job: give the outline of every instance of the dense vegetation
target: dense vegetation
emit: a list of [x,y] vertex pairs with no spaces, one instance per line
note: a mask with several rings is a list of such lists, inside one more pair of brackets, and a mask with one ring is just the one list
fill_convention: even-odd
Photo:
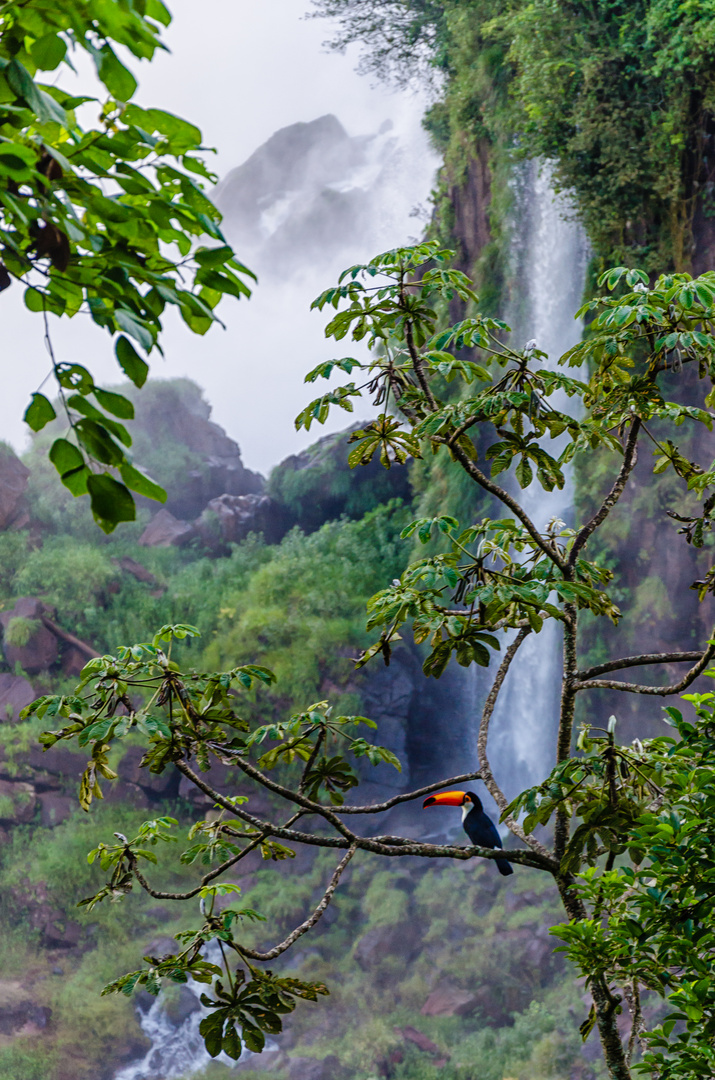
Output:
[[[711,148],[715,110],[712,6],[706,2],[682,4],[672,0],[590,0],[554,4],[549,0],[445,0],[440,4],[412,0],[398,4],[383,0],[316,0],[317,13],[340,20],[335,47],[356,41],[364,48],[364,66],[384,76],[420,80],[431,65],[441,91],[425,122],[445,154],[449,179],[460,178],[482,139],[488,143],[493,171],[502,178],[511,161],[525,155],[553,161],[557,183],[575,194],[577,206],[602,267],[625,261],[656,272],[669,266],[686,270],[693,256],[693,217],[712,214]],[[501,232],[505,209],[497,198],[492,210],[495,237]],[[449,217],[448,200],[442,211]]]

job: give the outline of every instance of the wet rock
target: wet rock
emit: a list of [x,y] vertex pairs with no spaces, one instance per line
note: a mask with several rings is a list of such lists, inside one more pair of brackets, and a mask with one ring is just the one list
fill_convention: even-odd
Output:
[[143,546],[154,547],[182,546],[196,537],[196,533],[192,525],[185,521],[177,519],[167,509],[161,509],[153,517],[139,539],[138,543]]
[[86,653],[76,646],[72,645],[68,645],[63,649],[61,664],[62,672],[69,677],[78,677],[88,661]]
[[0,673],[0,723],[17,721],[21,710],[35,699],[36,695],[29,681],[23,677],[5,673]]
[[335,1055],[329,1055],[321,1060],[305,1057],[291,1057],[288,1069],[288,1080],[335,1080],[340,1070],[340,1061]]
[[127,556],[119,558],[115,557],[111,559],[112,563],[122,570],[134,577],[139,582],[153,586],[156,586],[157,580],[153,574],[145,567],[135,560]]
[[201,1006],[197,998],[187,986],[183,985],[178,988],[178,992],[172,992],[166,995],[165,1002],[165,1009],[167,1017],[175,1027],[179,1027],[186,1019],[194,1013],[200,1011]]
[[285,1068],[289,1065],[290,1061],[287,1054],[281,1049],[265,1049],[261,1054],[248,1056],[238,1066],[239,1071],[244,1069],[252,1073],[265,1071],[276,1072]]
[[0,980],[0,1035],[8,1036],[39,1034],[46,1028],[51,1017],[51,1009],[34,1001],[30,990],[18,980]]
[[355,959],[365,971],[377,966],[385,957],[394,957],[409,962],[419,951],[421,943],[421,933],[419,927],[413,923],[402,923],[394,925],[374,928],[362,936],[355,947],[354,952]]
[[11,611],[0,613],[0,623],[3,629],[3,650],[8,664],[13,668],[17,663],[26,672],[31,675],[47,670],[57,661],[59,653],[59,643],[57,637],[42,623],[41,618],[48,610],[42,602],[33,598],[19,598]]
[[314,531],[327,521],[345,516],[359,518],[369,511],[393,498],[411,499],[407,465],[396,464],[387,471],[376,458],[366,466],[351,470],[348,464],[348,454],[352,448],[348,443],[349,435],[363,425],[355,424],[343,431],[323,437],[298,455],[291,455],[274,468],[268,481],[267,492],[282,505],[295,523],[308,532]]
[[20,528],[27,520],[27,515],[23,513],[24,507],[24,495],[29,476],[29,471],[26,467],[8,446],[2,445],[0,449],[0,530],[4,530],[10,527]]
[[239,543],[251,533],[262,533],[267,544],[278,543],[288,530],[290,522],[283,508],[267,495],[261,494],[235,495],[223,494],[209,502],[199,518],[194,524],[197,532],[205,543],[217,552],[225,551],[229,543]]
[[438,1067],[445,1064],[449,1059],[449,1054],[445,1054],[435,1043],[424,1034],[412,1026],[409,1025],[404,1027],[395,1027],[394,1031],[403,1038],[414,1045],[423,1052],[429,1054],[439,1060],[434,1062]]
[[463,1016],[468,1015],[475,1010],[478,1005],[478,1000],[472,992],[455,987],[443,986],[431,992],[420,1011],[423,1016]]
[[46,751],[42,750],[39,746],[32,745],[26,756],[27,761],[31,768],[43,774],[49,774],[72,780],[79,780],[88,760],[88,755],[75,752],[61,745],[56,745]]
[[144,755],[143,747],[129,747],[116,768],[120,779],[139,788],[151,799],[177,795],[181,776],[171,764],[161,775],[150,772],[148,768],[142,768],[140,764]]
[[46,827],[53,827],[68,819],[78,805],[77,798],[54,791],[48,791],[38,794],[41,811],[41,824]]
[[48,915],[42,928],[42,936],[45,947],[55,949],[72,949],[77,947],[82,940],[85,932],[80,925],[67,918],[63,911],[53,909]]
[[28,823],[34,816],[37,798],[33,784],[22,781],[0,780],[0,821],[9,824]]

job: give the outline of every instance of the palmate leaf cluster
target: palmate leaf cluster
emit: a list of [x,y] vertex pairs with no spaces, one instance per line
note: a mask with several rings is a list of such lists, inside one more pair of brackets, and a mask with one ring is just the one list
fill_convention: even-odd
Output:
[[[235,259],[220,230],[220,216],[203,189],[215,179],[203,160],[200,130],[166,110],[141,107],[132,101],[138,84],[119,54],[123,48],[139,60],[150,60],[161,45],[160,33],[171,17],[161,0],[60,0],[56,3],[6,0],[0,4],[0,289],[24,286],[26,307],[43,317],[49,343],[48,315],[72,317],[82,311],[113,337],[118,367],[139,388],[148,376],[147,354],[158,347],[166,305],[175,305],[189,330],[203,335],[218,319],[215,309],[223,296],[247,297],[251,273]],[[98,388],[86,367],[56,358],[50,346],[53,370],[69,435],[54,442],[49,456],[73,495],[89,494],[95,519],[106,532],[135,516],[133,493],[163,499],[162,489],[131,462],[131,437],[123,421],[132,420],[133,406],[125,396]],[[60,75],[68,79],[82,53],[91,57],[104,100],[62,89]],[[57,415],[49,395],[37,390],[24,417],[33,431],[39,431]],[[97,127],[85,126],[86,114],[97,116]]]
[[621,987],[641,986],[665,997],[670,1012],[644,1037],[643,1058],[637,1069],[665,1078],[710,1077],[715,1063],[715,862],[712,851],[711,826],[715,805],[715,694],[684,695],[695,706],[697,721],[689,722],[672,706],[665,710],[674,734],[622,746],[615,741],[615,722],[603,736],[584,728],[578,743],[584,754],[559,766],[543,784],[520,795],[507,812],[527,811],[524,828],[547,824],[560,806],[581,820],[572,835],[563,859],[563,871],[578,874],[576,889],[590,909],[590,917],[553,928],[552,933],[564,943],[561,948],[590,982],[601,973]]
[[[298,429],[326,419],[334,405],[352,410],[352,399],[367,393],[381,409],[377,419],[351,435],[350,467],[364,465],[377,455],[386,468],[394,460],[447,452],[483,488],[499,495],[498,477],[511,471],[521,489],[537,483],[546,491],[564,487],[564,470],[575,457],[602,447],[622,458],[622,433],[636,418],[639,428],[653,421],[669,422],[674,432],[687,421],[712,429],[713,380],[715,376],[715,275],[664,275],[651,284],[645,272],[621,267],[605,272],[599,283],[605,293],[586,304],[576,317],[591,314],[589,337],[559,359],[564,369],[551,370],[547,356],[532,343],[518,352],[509,347],[505,322],[480,315],[470,280],[448,266],[452,253],[428,241],[412,248],[395,249],[342,273],[338,285],[319,295],[313,307],[337,310],[325,329],[329,338],[366,340],[373,357],[363,365],[348,357],[318,367],[306,377],[311,382],[340,370],[363,376],[313,401],[296,419]],[[618,620],[620,612],[607,591],[610,571],[571,551],[576,532],[555,520],[542,535],[523,513],[507,519],[488,519],[465,528],[450,516],[415,521],[401,534],[428,543],[436,534],[445,550],[412,563],[401,577],[370,600],[368,628],[382,628],[381,638],[364,653],[363,662],[380,652],[386,660],[404,622],[412,622],[417,642],[430,642],[425,672],[439,677],[452,654],[463,664],[489,665],[490,650],[500,647],[492,632],[527,625],[538,633],[545,619],[564,619],[567,605]],[[657,472],[670,468],[705,502],[703,517],[688,523],[700,542],[708,510],[707,493],[715,472],[685,458],[672,439],[654,439]],[[666,385],[677,395],[677,379],[686,364],[694,364],[707,386],[701,408],[666,398]],[[451,327],[440,326],[438,305],[458,299],[471,305],[474,314]],[[580,368],[588,376],[574,379],[567,369]],[[483,462],[472,436],[478,429]]]
[[[178,762],[195,762],[202,773],[210,772],[212,761],[249,769],[252,755],[260,776],[277,768],[284,778],[296,764],[303,771],[298,791],[312,804],[342,805],[345,791],[357,786],[358,778],[343,754],[401,767],[392,751],[369,742],[355,733],[362,724],[374,730],[376,724],[363,716],[336,716],[326,701],[317,703],[283,723],[252,726],[237,712],[242,694],[250,694],[258,683],[269,685],[275,680],[268,668],[246,664],[228,671],[198,674],[183,670],[171,658],[172,643],[199,635],[193,626],[179,624],[163,626],[151,641],[117,649],[117,655],[98,657],[87,664],[73,696],[41,696],[22,712],[23,719],[33,715],[65,724],[41,734],[40,741],[46,750],[62,741],[75,741],[90,754],[79,788],[79,805],[86,811],[103,794],[100,782],[117,779],[107,760],[113,748],[133,731],[143,737],[146,749],[140,766],[158,774]],[[321,984],[280,977],[251,965],[240,941],[242,924],[263,919],[260,913],[248,908],[215,907],[218,899],[241,891],[236,883],[215,880],[254,848],[267,860],[291,859],[296,853],[251,813],[250,798],[243,794],[222,795],[218,816],[194,823],[188,834],[189,846],[179,855],[180,863],[210,868],[194,889],[173,899],[200,898],[201,926],[176,935],[182,948],[171,954],[144,957],[145,967],[121,976],[103,990],[130,995],[138,987],[158,995],[163,980],[186,984],[188,979],[211,985],[213,997],[201,996],[210,1013],[200,1023],[208,1054],[240,1057],[242,1045],[257,1053],[263,1048],[266,1033],[277,1034],[282,1028],[281,1016],[295,1009],[296,999],[314,1000],[328,990]],[[158,863],[156,848],[176,842],[177,819],[165,815],[145,822],[131,838],[115,832],[115,843],[101,843],[87,855],[109,878],[97,892],[79,902],[89,911],[104,900],[119,902],[137,886],[149,889],[144,869]]]

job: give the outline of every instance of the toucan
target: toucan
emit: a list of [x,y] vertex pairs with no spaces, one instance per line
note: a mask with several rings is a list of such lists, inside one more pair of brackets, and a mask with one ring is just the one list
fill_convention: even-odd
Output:
[[[484,812],[481,801],[477,795],[472,792],[456,791],[449,791],[430,796],[423,802],[423,809],[437,805],[448,805],[461,806],[463,827],[471,842],[476,846],[492,848],[502,848],[501,838],[493,822]],[[499,873],[505,876],[513,874],[513,868],[505,858],[495,859]]]

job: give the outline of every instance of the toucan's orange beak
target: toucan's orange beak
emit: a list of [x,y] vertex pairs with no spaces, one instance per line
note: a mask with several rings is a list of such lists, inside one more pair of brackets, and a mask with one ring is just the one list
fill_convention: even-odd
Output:
[[430,796],[426,798],[423,804],[423,809],[436,805],[445,805],[462,806],[466,792],[462,791],[449,791]]

